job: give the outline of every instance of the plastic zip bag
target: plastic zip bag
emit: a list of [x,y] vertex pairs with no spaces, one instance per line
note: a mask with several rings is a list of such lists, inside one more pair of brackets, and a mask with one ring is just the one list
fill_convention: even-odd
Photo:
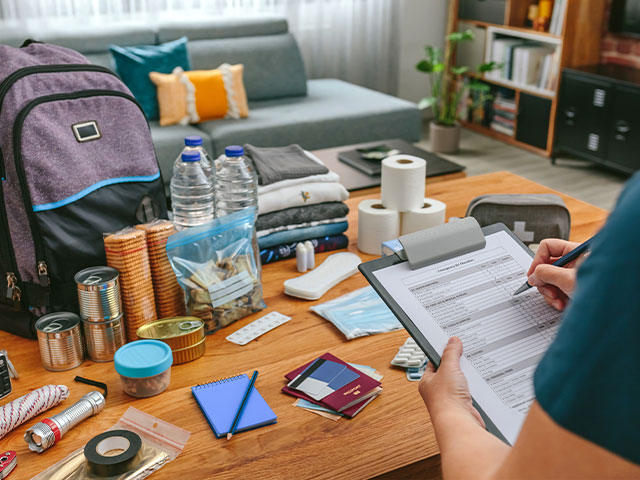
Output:
[[34,477],[33,480],[79,480],[83,479],[134,480],[139,480],[147,477],[175,458],[181,453],[191,434],[187,431],[156,418],[132,407],[129,408],[116,424],[108,430],[128,430],[140,436],[142,443],[139,453],[129,470],[121,474],[106,476],[96,474],[90,471],[88,463],[84,455],[84,447],[77,450],[65,458]]
[[335,325],[345,336],[349,340],[354,338],[402,329],[403,327],[395,316],[378,295],[372,287],[368,286],[352,292],[333,300],[309,307],[310,309]]
[[204,319],[207,332],[215,331],[266,307],[263,299],[260,272],[255,260],[253,240],[255,215],[255,208],[249,208],[216,219],[204,225],[184,230],[170,237],[167,244],[167,254],[179,283],[187,294],[187,314]]

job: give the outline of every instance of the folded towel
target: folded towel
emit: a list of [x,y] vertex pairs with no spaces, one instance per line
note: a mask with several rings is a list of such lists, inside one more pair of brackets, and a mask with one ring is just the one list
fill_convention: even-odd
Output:
[[283,147],[261,148],[248,144],[243,147],[252,161],[258,174],[260,185],[269,185],[283,180],[300,178],[315,175],[327,174],[330,171],[323,165],[311,160],[300,146],[295,144]]
[[[258,185],[258,195],[282,188],[294,185],[298,185],[303,183],[318,182],[332,182],[334,183],[339,182],[340,178],[338,174],[330,170],[328,173],[323,174],[284,180],[267,185]],[[306,156],[318,164],[324,166],[323,162],[309,151],[304,151]]]
[[304,206],[300,207],[294,207],[261,215],[259,215],[256,221],[256,229],[259,231],[289,225],[345,217],[349,212],[349,208],[344,202],[330,202]]
[[342,233],[348,229],[348,222],[344,221],[338,223],[302,228],[274,233],[257,239],[258,243],[260,249],[266,248],[282,244],[296,242],[318,237],[336,235]]
[[264,237],[271,234],[283,231],[293,230],[310,227],[338,223],[343,222],[347,222],[347,218],[345,217],[322,220],[300,223],[301,224],[285,225],[268,229],[262,230],[257,231],[257,238]]
[[[261,262],[263,265],[269,263],[294,257],[296,256],[295,248],[298,242],[292,242],[260,250]],[[314,247],[315,253],[319,253],[347,248],[348,244],[348,237],[343,234],[330,236],[311,239],[310,240]]]
[[315,182],[286,187],[263,194],[258,194],[258,212],[260,215],[293,207],[329,202],[343,202],[348,198],[349,194],[345,188],[339,183]]

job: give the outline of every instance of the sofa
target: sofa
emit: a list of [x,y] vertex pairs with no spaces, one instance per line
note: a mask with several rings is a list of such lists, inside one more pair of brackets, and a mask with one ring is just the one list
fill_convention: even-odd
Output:
[[219,156],[227,145],[248,143],[260,146],[280,146],[296,143],[309,150],[391,138],[400,138],[410,141],[418,141],[421,129],[421,116],[416,104],[336,79],[307,79],[301,54],[294,36],[290,33],[286,19],[269,16],[165,22],[155,25],[128,23],[115,26],[82,26],[57,30],[37,29],[3,30],[0,34],[0,43],[19,47],[26,37],[71,48],[81,52],[93,63],[113,68],[109,45],[115,44],[123,46],[164,43],[185,36],[189,39],[188,48],[192,69],[212,69],[223,63],[244,63],[244,81],[250,108],[249,118],[240,120],[226,119],[206,122],[195,125],[161,127],[156,120],[149,123],[165,185],[170,181],[173,163],[182,148],[184,136],[199,135],[203,137],[203,146],[214,156]]

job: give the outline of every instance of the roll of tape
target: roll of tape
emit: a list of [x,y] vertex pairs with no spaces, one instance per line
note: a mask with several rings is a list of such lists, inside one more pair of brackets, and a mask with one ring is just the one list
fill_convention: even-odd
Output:
[[362,200],[358,206],[358,249],[366,253],[380,255],[382,242],[397,238],[400,231],[400,213],[395,210],[385,208],[380,200],[376,199]]
[[385,158],[382,162],[382,170],[381,187],[382,203],[387,209],[396,210],[400,212],[410,211],[419,208],[422,204],[425,192],[426,161],[421,158],[409,155],[404,155],[400,154]]
[[423,198],[423,204],[420,208],[401,213],[401,235],[404,235],[445,223],[446,204],[437,200],[428,198]]
[[132,469],[135,465],[142,446],[142,441],[139,435],[129,430],[111,430],[98,435],[90,440],[86,445],[84,449],[84,454],[88,464],[90,471],[96,475],[103,476],[119,475]]

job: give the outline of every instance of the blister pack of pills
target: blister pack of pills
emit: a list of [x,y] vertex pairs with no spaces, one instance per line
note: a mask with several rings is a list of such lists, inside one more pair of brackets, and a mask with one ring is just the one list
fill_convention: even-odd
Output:
[[278,312],[274,311],[252,322],[226,337],[227,340],[238,345],[245,345],[262,335],[279,326],[291,320],[291,318]]
[[406,376],[409,381],[419,381],[422,377],[427,365],[428,361],[426,356],[417,344],[413,338],[409,337],[399,349],[397,353],[391,362],[392,365],[404,368],[406,369]]

